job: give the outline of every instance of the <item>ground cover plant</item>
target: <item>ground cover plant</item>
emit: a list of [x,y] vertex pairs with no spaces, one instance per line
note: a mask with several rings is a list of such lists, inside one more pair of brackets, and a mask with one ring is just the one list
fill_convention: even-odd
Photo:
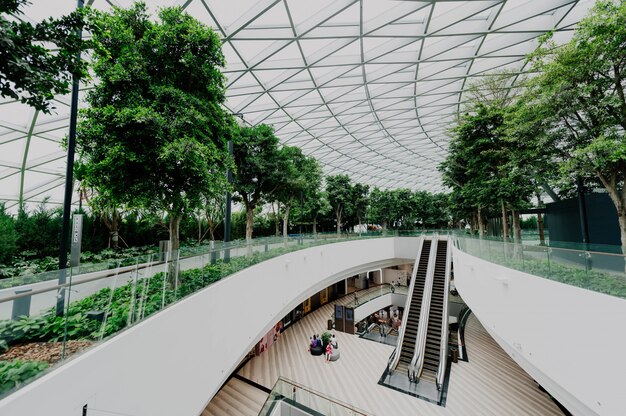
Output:
[[[21,318],[17,320],[0,321],[0,386],[0,394],[9,390],[25,380],[46,369],[47,365],[28,365],[28,377],[16,382],[11,374],[32,361],[20,361],[20,364],[13,364],[16,360],[7,361],[3,355],[14,347],[34,343],[46,343],[61,342],[65,340],[83,340],[96,342],[111,336],[173,303],[221,279],[253,265],[277,256],[303,248],[328,243],[327,239],[300,245],[286,246],[252,254],[248,256],[232,257],[228,263],[220,259],[203,267],[180,272],[177,285],[172,286],[161,272],[145,278],[131,281],[117,288],[104,288],[93,294],[82,299],[71,302],[65,316],[56,316],[54,308],[39,316]],[[105,318],[101,321],[89,318],[89,312],[102,311]],[[12,372],[7,377],[15,382],[2,384],[3,371]],[[332,242],[338,242],[343,240],[333,238]]]

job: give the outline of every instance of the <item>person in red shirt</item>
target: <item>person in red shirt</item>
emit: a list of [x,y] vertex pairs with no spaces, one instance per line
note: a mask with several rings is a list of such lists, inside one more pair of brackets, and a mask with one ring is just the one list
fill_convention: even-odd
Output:
[[325,355],[327,364],[329,362],[332,355],[333,350],[332,343],[329,341],[326,347],[326,353]]

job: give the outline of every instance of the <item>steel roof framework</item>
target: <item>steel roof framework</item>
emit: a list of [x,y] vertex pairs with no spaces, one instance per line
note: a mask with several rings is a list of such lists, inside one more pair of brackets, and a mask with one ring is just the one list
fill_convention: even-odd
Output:
[[[446,157],[449,127],[453,126],[465,99],[464,92],[472,80],[496,70],[524,72],[526,55],[537,47],[537,37],[553,29],[557,43],[569,40],[576,24],[593,4],[592,0],[481,0],[477,1],[333,0],[304,1],[300,0],[160,0],[147,2],[153,10],[162,6],[180,5],[190,14],[214,28],[222,36],[228,83],[226,107],[232,112],[242,114],[247,124],[272,124],[282,143],[297,146],[320,161],[326,174],[346,173],[355,181],[383,188],[404,188],[436,192],[444,190],[437,165]],[[0,200],[13,210],[23,201],[32,205],[50,196],[50,203],[62,203],[65,159],[60,143],[69,128],[69,95],[55,98],[56,113],[48,115],[7,99],[0,100]],[[75,1],[51,2],[34,0],[26,11],[27,18],[38,21],[45,17],[65,14],[75,7]],[[86,4],[101,9],[110,9],[111,5],[129,6],[131,1],[91,0]]]

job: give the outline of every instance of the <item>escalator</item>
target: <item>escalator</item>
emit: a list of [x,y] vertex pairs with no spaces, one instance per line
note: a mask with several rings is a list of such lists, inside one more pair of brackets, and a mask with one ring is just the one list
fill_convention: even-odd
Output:
[[431,240],[424,240],[422,246],[416,273],[414,287],[411,297],[411,301],[409,309],[408,316],[404,318],[406,327],[405,328],[398,363],[395,370],[400,372],[406,374],[415,352],[415,345],[417,334],[424,288],[428,266],[431,244]]
[[435,383],[439,366],[442,335],[442,323],[444,319],[444,310],[447,310],[447,305],[444,305],[445,284],[446,276],[446,264],[448,244],[448,240],[439,240],[437,245],[434,271],[432,292],[429,311],[424,353],[423,369],[420,379]]

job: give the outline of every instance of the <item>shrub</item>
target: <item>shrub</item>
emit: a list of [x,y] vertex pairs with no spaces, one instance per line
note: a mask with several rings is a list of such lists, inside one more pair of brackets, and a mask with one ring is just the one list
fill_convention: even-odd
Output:
[[46,362],[13,360],[15,361],[0,361],[0,394],[18,386],[24,382],[34,377],[38,374],[45,370],[49,366]]

